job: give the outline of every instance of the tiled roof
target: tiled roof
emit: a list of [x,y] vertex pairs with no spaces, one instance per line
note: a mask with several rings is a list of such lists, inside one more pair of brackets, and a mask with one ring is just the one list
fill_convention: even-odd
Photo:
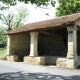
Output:
[[73,22],[74,22],[80,18],[80,13],[75,13],[77,14],[73,14],[60,17],[48,20],[40,21],[41,22],[30,23],[18,28],[14,30],[9,31],[7,34],[12,34],[24,32],[37,30],[44,29],[48,29],[52,28],[59,27],[65,24],[68,25]]

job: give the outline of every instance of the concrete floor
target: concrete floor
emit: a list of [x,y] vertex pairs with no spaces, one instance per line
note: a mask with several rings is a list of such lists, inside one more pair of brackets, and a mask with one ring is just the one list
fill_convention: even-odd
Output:
[[27,64],[23,63],[15,62],[4,61],[0,60],[0,80],[80,80],[80,70],[79,69],[71,70],[66,69],[62,68],[58,68],[51,65],[52,66],[45,66],[35,65]]

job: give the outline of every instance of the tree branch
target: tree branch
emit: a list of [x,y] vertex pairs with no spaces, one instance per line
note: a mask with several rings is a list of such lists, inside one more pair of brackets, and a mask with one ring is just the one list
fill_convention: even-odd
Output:
[[5,18],[5,23],[9,26],[8,22],[5,16],[4,17],[4,13],[3,15],[4,19],[1,18],[3,22]]

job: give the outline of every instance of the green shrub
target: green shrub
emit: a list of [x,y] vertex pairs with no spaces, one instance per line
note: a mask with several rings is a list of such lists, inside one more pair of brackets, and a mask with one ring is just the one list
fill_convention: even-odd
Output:
[[0,60],[6,60],[6,54],[7,48],[0,48]]

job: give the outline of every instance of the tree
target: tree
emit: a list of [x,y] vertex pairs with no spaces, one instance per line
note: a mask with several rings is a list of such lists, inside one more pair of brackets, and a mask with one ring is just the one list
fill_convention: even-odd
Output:
[[13,24],[12,24],[14,16],[10,14],[9,13],[6,17],[4,14],[2,14],[1,19],[3,24],[4,24],[8,27],[8,31],[12,29]]
[[[30,15],[28,14],[28,10],[24,7],[19,8],[17,10],[18,12],[15,17],[15,20],[17,20],[17,22],[13,27],[14,29],[19,27],[23,25],[23,22],[21,21],[24,21],[26,17],[26,16]],[[14,22],[15,22],[15,21],[14,20]]]
[[[47,7],[48,4],[52,4],[50,5],[54,6],[56,0],[18,0],[18,1],[27,3],[30,2],[33,4],[34,3],[39,6],[42,5],[46,5]],[[17,0],[0,0],[1,1],[4,3],[12,5],[15,5],[17,2]]]
[[1,6],[0,4],[0,10],[4,10],[9,8],[9,6]]
[[[28,11],[23,7],[17,10],[17,14],[15,15],[16,14],[11,14],[9,13],[8,15],[0,14],[2,15],[1,18],[1,19],[3,23],[4,24],[8,27],[8,31],[16,28],[20,26],[20,24],[23,24],[21,22],[23,21],[28,14]],[[21,25],[21,26],[22,26],[23,25]]]
[[[9,5],[3,5],[1,2],[0,7],[0,11],[5,10],[9,8]],[[1,13],[0,16],[1,18]]]
[[4,43],[7,41],[7,36],[5,35],[6,31],[6,28],[1,26],[0,27],[0,41]]
[[0,10],[5,10],[9,8],[9,4],[7,5],[2,3],[2,1],[0,0]]
[[58,0],[59,2],[59,6],[57,8],[56,16],[61,16],[70,14],[75,13],[76,13],[80,12],[80,0]]

